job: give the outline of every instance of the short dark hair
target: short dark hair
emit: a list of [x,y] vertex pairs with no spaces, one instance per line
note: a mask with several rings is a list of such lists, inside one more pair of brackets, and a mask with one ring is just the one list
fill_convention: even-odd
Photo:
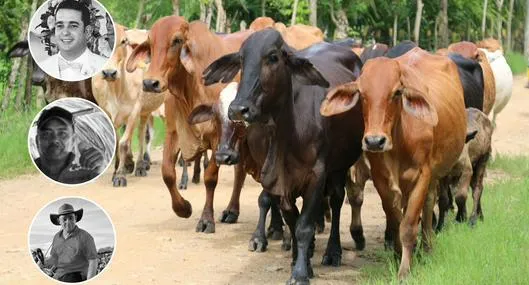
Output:
[[56,106],[51,108],[43,110],[38,120],[37,125],[37,129],[39,130],[43,127],[44,127],[47,122],[52,118],[56,117],[61,118],[61,121],[69,124],[72,128],[73,130],[73,116],[70,112],[63,108]]
[[85,29],[90,23],[90,13],[88,7],[84,4],[78,1],[72,0],[66,0],[57,5],[57,6],[55,10],[55,16],[59,10],[62,9],[68,9],[80,11],[82,15],[82,19]]

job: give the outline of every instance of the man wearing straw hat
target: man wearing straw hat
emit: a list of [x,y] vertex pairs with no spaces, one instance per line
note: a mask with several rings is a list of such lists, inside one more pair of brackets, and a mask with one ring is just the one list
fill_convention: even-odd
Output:
[[83,214],[83,209],[74,210],[72,205],[66,203],[60,206],[57,214],[50,214],[50,219],[53,224],[61,227],[61,230],[55,234],[51,247],[50,253],[50,257],[45,260],[44,264],[39,264],[40,267],[50,267],[54,268],[53,278],[63,282],[79,282],[87,280],[96,275],[97,271],[97,251],[93,237],[87,232],[76,225],[82,218]]
[[73,115],[68,111],[60,107],[56,106],[43,111],[37,123],[37,130],[36,143],[40,157],[35,160],[35,164],[45,175],[58,182],[69,184],[76,184],[85,182],[97,177],[102,170],[102,166],[103,156],[96,148],[88,148],[82,151],[78,161],[73,151],[74,145],[74,136],[75,132]]

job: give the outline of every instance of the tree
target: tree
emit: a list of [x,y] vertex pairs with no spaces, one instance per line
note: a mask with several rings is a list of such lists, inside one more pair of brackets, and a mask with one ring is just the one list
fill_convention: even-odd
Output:
[[317,18],[318,20],[317,13],[317,0],[309,0],[310,2],[310,17],[309,19],[310,25],[315,26],[317,26]]
[[343,39],[348,37],[349,21],[346,13],[344,7],[350,7],[350,0],[344,0],[340,6],[339,6],[337,11],[335,11],[334,0],[330,0],[330,15],[332,20],[336,27],[334,38],[337,39]]
[[524,53],[526,57],[529,57],[529,0],[526,0],[526,4],[525,23],[525,34],[524,49]]
[[513,16],[514,0],[510,0],[509,11],[507,25],[507,51],[511,51],[512,47],[512,20]]
[[423,0],[417,0],[417,9],[415,22],[414,31],[414,39],[417,44],[419,44],[420,28],[420,26],[422,18],[422,12],[424,5],[422,1]]
[[481,32],[482,38],[485,38],[486,26],[486,20],[487,10],[488,0],[484,0],[483,11],[482,17],[482,21]]
[[438,46],[435,48],[445,48],[448,46],[449,42],[448,18],[448,0],[441,0],[441,7],[439,17],[439,26],[440,40]]
[[138,10],[136,18],[134,27],[139,29],[141,21],[143,15],[145,3],[146,0],[139,0],[138,5]]
[[291,25],[294,25],[296,22],[297,11],[299,0],[294,0],[294,1],[292,9],[293,13],[292,11]]
[[172,0],[173,10],[173,14],[177,16],[180,16],[180,0]]
[[226,12],[224,9],[223,5],[222,0],[215,0],[215,5],[217,8],[216,27],[216,32],[224,33],[226,30],[226,23],[227,21],[226,16]]
[[496,4],[498,11],[497,27],[497,31],[498,33],[497,38],[500,43],[502,43],[502,22],[503,24],[502,17],[502,13],[501,13],[504,0],[496,0]]
[[264,18],[265,14],[266,0],[261,0],[261,16],[263,16]]

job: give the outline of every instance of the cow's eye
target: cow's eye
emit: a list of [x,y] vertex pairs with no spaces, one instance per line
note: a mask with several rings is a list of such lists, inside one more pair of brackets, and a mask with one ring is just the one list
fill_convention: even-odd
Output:
[[177,38],[172,41],[172,46],[174,46],[179,45],[183,43],[183,40],[179,38]]
[[392,98],[397,99],[395,98],[399,98],[401,97],[403,93],[403,89],[399,89],[395,91],[392,97]]
[[279,59],[276,53],[271,53],[273,54],[268,55],[268,62],[271,64],[277,63]]

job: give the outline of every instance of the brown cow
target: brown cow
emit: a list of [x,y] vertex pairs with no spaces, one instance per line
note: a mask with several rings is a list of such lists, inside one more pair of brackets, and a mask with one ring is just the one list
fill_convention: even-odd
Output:
[[[206,66],[224,54],[238,50],[242,41],[250,35],[251,31],[240,32],[221,37],[211,32],[206,24],[196,21],[189,23],[182,17],[174,16],[169,16],[158,19],[149,32],[148,39],[134,50],[127,63],[127,71],[133,72],[139,63],[149,58],[151,63],[144,75],[143,85],[145,91],[154,92],[164,92],[167,88],[170,92],[165,98],[166,134],[163,153],[162,176],[171,196],[173,210],[180,217],[188,218],[192,212],[191,204],[182,197],[176,187],[176,178],[175,165],[179,148],[185,160],[191,160],[199,156],[207,149],[211,149],[214,157],[221,131],[218,125],[211,121],[196,125],[190,125],[187,121],[188,116],[194,108],[201,104],[212,104],[218,100],[220,91],[226,84],[218,84],[208,87],[203,85],[201,75]],[[219,167],[216,163],[209,163],[204,175],[204,181],[206,188],[206,202],[196,230],[200,232],[213,233],[215,229],[213,206],[214,191],[216,187]],[[222,216],[231,215],[236,217],[232,220],[236,221],[239,211],[239,204],[229,204]],[[235,176],[236,181],[241,178]]]
[[258,17],[250,24],[250,29],[254,31],[259,31],[268,28],[273,28],[279,31],[286,43],[291,47],[298,50],[304,49],[316,43],[321,42],[325,39],[322,31],[317,27],[300,24],[296,24],[287,28],[283,23],[279,22],[276,23],[272,18],[268,17]]
[[449,46],[447,50],[449,52],[453,52],[461,54],[463,57],[474,60],[478,61],[482,69],[483,75],[484,84],[483,105],[483,112],[488,115],[492,110],[495,101],[496,95],[496,87],[494,75],[490,65],[485,55],[474,43],[470,42],[463,41],[463,42],[454,43]]
[[445,176],[456,162],[464,146],[466,131],[466,124],[462,86],[460,82],[457,67],[452,61],[445,57],[433,55],[419,48],[415,48],[404,55],[395,59],[377,58],[367,62],[358,81],[340,86],[330,91],[321,108],[322,115],[329,116],[345,112],[361,102],[365,125],[363,148],[367,153],[375,186],[382,199],[383,206],[387,219],[386,237],[394,240],[395,249],[402,257],[398,277],[402,280],[409,274],[413,249],[417,238],[419,217],[422,211],[422,243],[427,251],[431,248],[433,234],[432,223],[434,202],[437,189],[438,179]]

